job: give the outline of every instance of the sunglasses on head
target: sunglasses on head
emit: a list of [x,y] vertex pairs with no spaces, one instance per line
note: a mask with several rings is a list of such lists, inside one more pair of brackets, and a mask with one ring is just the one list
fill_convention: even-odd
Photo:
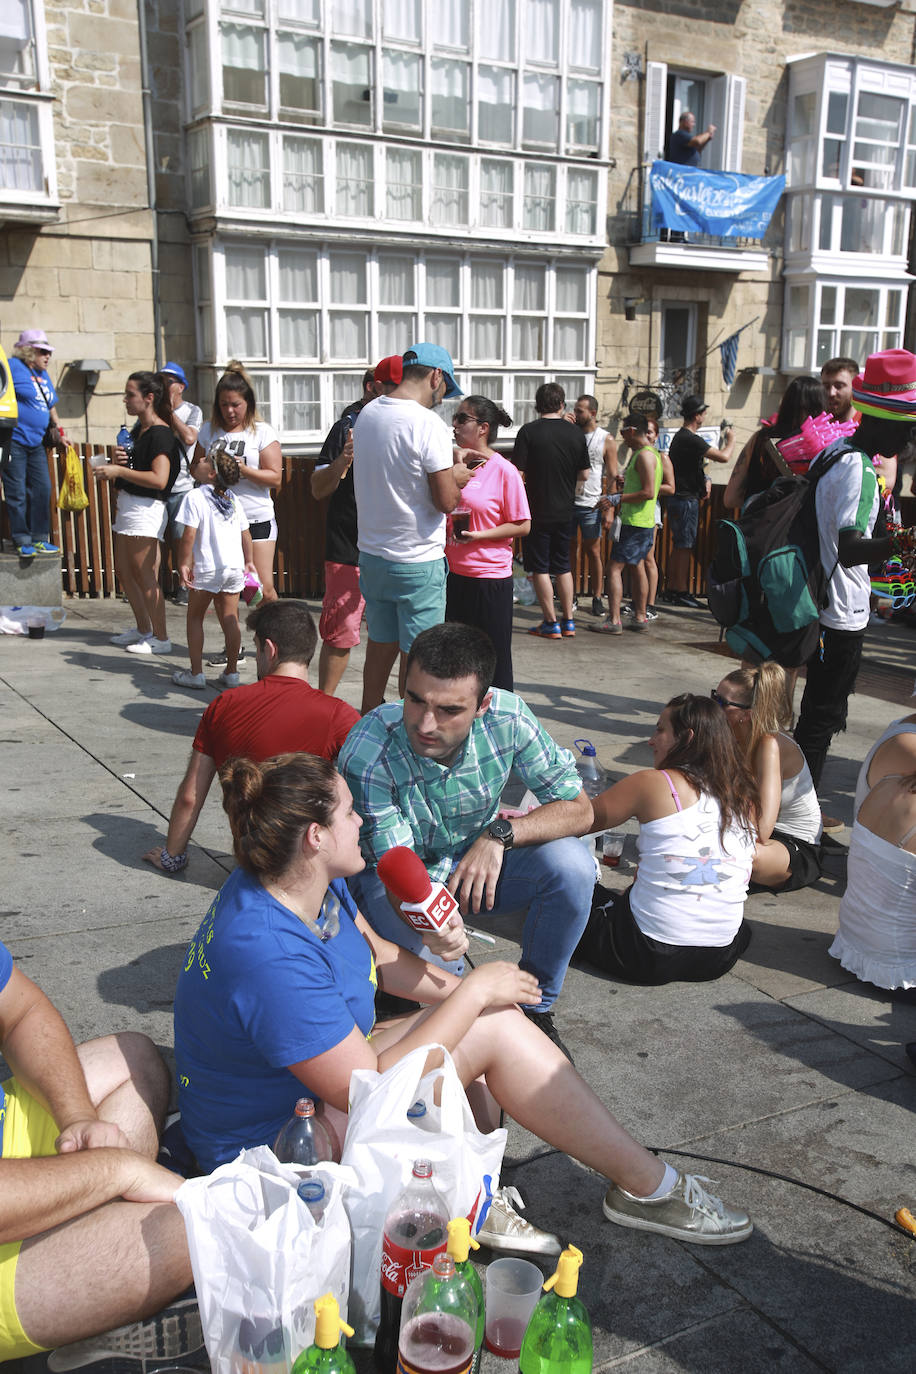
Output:
[[710,698],[723,709],[731,707],[738,709],[751,709],[752,703],[741,703],[727,699],[720,694],[717,689],[710,689]]

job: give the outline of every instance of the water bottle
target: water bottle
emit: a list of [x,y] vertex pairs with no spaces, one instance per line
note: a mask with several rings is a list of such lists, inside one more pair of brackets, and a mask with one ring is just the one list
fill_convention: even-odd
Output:
[[415,1276],[429,1270],[435,1258],[446,1249],[449,1208],[434,1186],[432,1165],[427,1159],[414,1162],[411,1180],[393,1204],[385,1221],[382,1246],[380,1303],[381,1318],[375,1343],[375,1365],[380,1374],[396,1374],[402,1305],[408,1286]]
[[415,1123],[420,1122],[427,1113],[426,1102],[419,1098],[407,1111],[407,1118]]
[[430,1269],[418,1275],[411,1281],[403,1301],[397,1361],[398,1374],[455,1374],[469,1374],[474,1355],[474,1347],[479,1305],[469,1281],[457,1272],[454,1260],[449,1254],[437,1254]]
[[[587,738],[573,740],[574,746],[580,751],[580,755],[576,760],[576,766],[585,793],[591,799],[596,797],[610,786],[610,779],[608,773],[598,762],[594,745]],[[602,836],[604,832],[581,837],[589,853],[593,856],[601,853]]]
[[298,1186],[298,1195],[307,1205],[316,1224],[320,1223],[326,1209],[328,1201],[324,1184],[318,1178],[309,1178],[302,1181]]
[[274,1153],[280,1162],[309,1166],[333,1160],[333,1149],[330,1137],[323,1123],[316,1117],[314,1102],[309,1097],[301,1097],[296,1103],[294,1115],[284,1126],[279,1133],[273,1147]]
[[316,1316],[314,1343],[300,1354],[292,1366],[292,1374],[356,1374],[354,1361],[340,1343],[341,1332],[352,1338],[354,1329],[341,1320],[337,1301],[330,1292],[314,1302]]
[[519,1360],[519,1374],[590,1374],[593,1362],[593,1347],[591,1323],[584,1305],[577,1296],[578,1274],[583,1258],[582,1252],[570,1244],[560,1255],[556,1271],[543,1285],[547,1292],[539,1301],[531,1317],[523,1339]]
[[134,447],[134,442],[129,430],[122,424],[116,437],[116,446],[122,448],[126,454],[128,459],[128,466],[131,466],[131,459]]

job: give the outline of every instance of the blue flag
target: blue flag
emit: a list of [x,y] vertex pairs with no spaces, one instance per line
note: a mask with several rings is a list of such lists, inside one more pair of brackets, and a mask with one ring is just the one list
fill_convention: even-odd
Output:
[[738,349],[738,343],[740,334],[740,330],[722,342],[719,347],[724,385],[730,388],[735,380]]
[[650,170],[652,228],[694,232],[727,238],[763,238],[775,208],[785,188],[785,176],[752,176],[740,173],[711,171],[657,160]]

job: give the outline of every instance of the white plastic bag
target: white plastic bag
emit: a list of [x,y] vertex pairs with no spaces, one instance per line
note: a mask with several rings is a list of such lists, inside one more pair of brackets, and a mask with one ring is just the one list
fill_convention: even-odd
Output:
[[208,1176],[185,1181],[174,1198],[184,1218],[204,1334],[213,1374],[239,1374],[240,1369],[271,1365],[272,1374],[285,1374],[301,1351],[313,1342],[314,1300],[329,1291],[338,1299],[342,1317],[347,1315],[350,1259],[350,1229],[343,1201],[344,1184],[354,1180],[350,1170],[328,1163],[307,1171],[323,1181],[329,1198],[319,1224],[296,1192],[300,1178],[292,1167],[279,1163],[268,1146],[244,1151]]
[[28,635],[30,624],[41,625],[48,631],[57,631],[67,616],[63,608],[32,606],[0,606],[0,634]]
[[[507,1132],[501,1128],[484,1135],[478,1129],[450,1054],[436,1045],[417,1048],[382,1074],[369,1070],[356,1070],[351,1076],[349,1118],[341,1161],[356,1173],[358,1182],[344,1191],[353,1237],[353,1257],[348,1321],[356,1330],[355,1342],[365,1344],[372,1340],[380,1318],[380,1270],[383,1227],[388,1210],[409,1180],[415,1159],[428,1158],[433,1164],[433,1183],[449,1204],[450,1216],[467,1215],[472,1221],[472,1235],[479,1229],[498,1185]],[[418,1123],[407,1118],[407,1110],[418,1100],[424,1100],[428,1110]],[[426,1061],[435,1049],[443,1056],[442,1065],[424,1076]],[[441,1086],[440,1106],[434,1105],[438,1082]]]

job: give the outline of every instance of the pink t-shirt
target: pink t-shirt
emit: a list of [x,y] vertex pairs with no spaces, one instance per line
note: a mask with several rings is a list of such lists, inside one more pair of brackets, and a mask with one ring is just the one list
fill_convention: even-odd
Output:
[[[463,504],[471,509],[470,530],[491,529],[500,524],[530,520],[530,508],[521,475],[515,466],[496,452],[476,472],[461,492]],[[502,578],[512,576],[512,538],[465,543],[452,542],[450,521],[445,553],[450,570],[465,577]]]

